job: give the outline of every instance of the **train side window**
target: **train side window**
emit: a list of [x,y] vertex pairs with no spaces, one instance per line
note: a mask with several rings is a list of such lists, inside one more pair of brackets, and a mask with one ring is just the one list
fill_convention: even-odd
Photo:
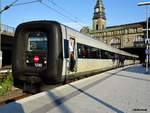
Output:
[[108,60],[110,57],[110,52],[106,51],[105,53]]
[[98,50],[99,54],[99,58],[102,59],[102,53],[100,49]]
[[78,52],[78,58],[87,58],[88,53],[86,45],[80,44],[78,42],[77,46]]
[[77,43],[78,59],[79,58],[86,58],[91,59],[92,58],[97,59],[101,58],[101,50],[97,48],[89,46],[83,44]]
[[101,50],[101,58],[104,59],[112,59],[112,57],[111,52],[103,50]]
[[89,46],[83,44],[79,44],[78,42],[77,46],[78,54],[78,58],[89,58],[89,52],[90,50]]
[[81,48],[81,44],[77,43],[77,46],[78,58],[82,58]]
[[105,51],[106,50],[101,50],[101,58],[103,59],[107,59],[107,57]]
[[88,46],[84,45],[82,47],[82,58],[88,58],[89,54],[88,56],[89,53],[89,49]]
[[104,59],[104,50],[101,50],[101,59]]
[[115,59],[115,54],[111,52],[109,52],[109,59]]
[[65,58],[69,58],[69,51],[68,48],[69,50],[69,45],[68,40],[64,39],[64,56]]
[[91,58],[95,58],[95,59],[99,58],[99,49],[92,47],[91,48],[90,54]]

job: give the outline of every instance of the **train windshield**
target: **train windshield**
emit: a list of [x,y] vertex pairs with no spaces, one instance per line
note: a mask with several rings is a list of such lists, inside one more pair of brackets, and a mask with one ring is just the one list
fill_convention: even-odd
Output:
[[29,32],[28,41],[27,50],[30,51],[47,51],[47,33],[43,32],[31,32],[30,34]]

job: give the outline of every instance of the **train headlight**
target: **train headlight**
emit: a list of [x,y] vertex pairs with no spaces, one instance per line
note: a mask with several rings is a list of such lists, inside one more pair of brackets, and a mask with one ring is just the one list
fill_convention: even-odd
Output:
[[47,64],[47,61],[44,61],[44,64]]
[[26,60],[26,63],[29,63],[29,60]]

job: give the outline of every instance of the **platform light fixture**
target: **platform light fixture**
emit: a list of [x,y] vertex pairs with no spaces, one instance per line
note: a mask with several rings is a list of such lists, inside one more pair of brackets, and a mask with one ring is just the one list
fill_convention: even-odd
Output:
[[146,56],[146,73],[149,73],[149,65],[148,67],[149,63],[148,65],[149,61],[149,56],[150,52],[149,54],[150,50],[150,46],[149,48],[150,42],[150,40],[148,34],[149,36],[149,20],[148,13],[149,15],[148,9],[148,5],[150,5],[150,2],[142,2],[138,3],[138,6],[146,6],[146,18],[147,22],[146,29],[146,36],[145,40],[146,48],[145,52]]
[[150,2],[142,2],[138,3],[138,6],[149,5],[150,5]]
[[0,1],[0,69],[2,66],[2,56],[1,43],[1,39],[2,29],[1,16],[2,11],[1,6],[1,0]]

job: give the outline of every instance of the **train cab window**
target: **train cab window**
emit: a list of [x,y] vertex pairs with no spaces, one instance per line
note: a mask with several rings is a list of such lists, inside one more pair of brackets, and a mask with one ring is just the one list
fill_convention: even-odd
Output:
[[27,43],[26,61],[25,61],[27,65],[36,67],[37,68],[41,68],[47,65],[47,56],[48,42],[47,44],[48,37],[47,33],[43,32],[30,32],[28,36]]
[[47,34],[43,32],[31,32],[30,34],[29,32],[28,40],[27,51],[47,51]]

